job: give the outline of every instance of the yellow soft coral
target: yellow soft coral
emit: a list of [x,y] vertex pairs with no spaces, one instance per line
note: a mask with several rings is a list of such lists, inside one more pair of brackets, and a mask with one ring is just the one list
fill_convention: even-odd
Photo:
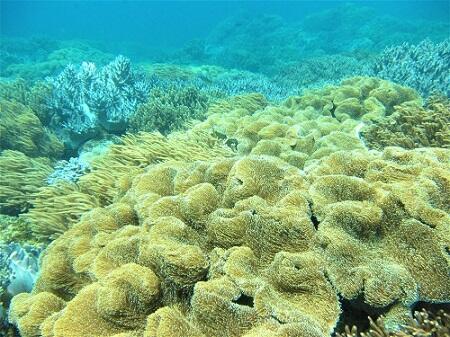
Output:
[[35,157],[40,156],[45,156],[57,158],[61,156],[64,149],[62,143],[58,140],[54,134],[44,128],[38,118],[29,107],[15,101],[0,100],[0,150],[7,149],[19,151],[29,156]]

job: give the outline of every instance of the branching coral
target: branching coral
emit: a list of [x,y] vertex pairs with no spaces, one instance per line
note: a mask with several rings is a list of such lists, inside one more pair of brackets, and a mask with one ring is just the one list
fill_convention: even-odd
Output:
[[0,153],[0,209],[1,213],[15,215],[29,209],[31,200],[33,194],[37,192],[39,188],[45,185],[47,176],[51,173],[52,169],[50,162],[47,158],[30,158],[18,151],[5,150]]
[[427,96],[434,91],[438,91],[450,97],[450,38],[440,43],[435,44],[429,40],[425,40],[416,45],[405,43],[399,46],[391,47],[386,49],[374,64],[374,74],[379,77],[387,79],[414,88],[419,91],[422,95]]
[[163,90],[158,88],[151,90],[146,103],[140,105],[139,107],[130,118],[130,131],[134,132],[143,131],[158,131],[163,134],[167,134],[184,126],[186,122],[192,119],[203,119],[205,113],[207,108],[209,99],[207,95],[194,87],[180,88],[170,87]]
[[135,110],[138,104],[145,101],[149,85],[142,74],[132,70],[130,61],[122,56],[118,56],[115,60],[99,71],[93,63],[84,62],[78,70],[72,65],[67,66],[63,72],[57,77],[52,79],[51,83],[53,87],[52,97],[48,103],[53,113],[51,124],[66,140],[68,146],[76,148],[79,143],[98,134],[100,126],[110,132],[125,131],[130,116]]
[[0,119],[0,151],[6,149],[20,151],[25,154],[32,157],[45,156],[56,158],[62,155],[63,149],[62,143],[57,139],[55,135],[44,128],[36,115],[26,106],[15,101],[0,100],[0,107],[1,112]]
[[404,104],[395,107],[395,111],[391,116],[375,121],[370,125],[362,129],[361,134],[365,142],[370,148],[382,149],[387,146],[399,146],[409,149],[420,147],[435,147],[450,148],[450,99],[438,96],[431,96],[424,108],[417,103],[409,104]]

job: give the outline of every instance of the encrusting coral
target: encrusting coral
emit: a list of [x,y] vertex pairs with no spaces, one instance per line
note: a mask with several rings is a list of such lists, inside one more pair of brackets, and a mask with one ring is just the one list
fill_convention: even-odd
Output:
[[358,310],[381,311],[385,316],[385,328],[393,332],[409,322],[411,306],[418,301],[439,303],[450,301],[449,236],[449,208],[450,179],[447,164],[450,159],[449,151],[444,149],[403,150],[399,148],[388,148],[382,153],[370,153],[364,150],[337,152],[315,163],[304,172],[276,157],[260,155],[192,162],[168,161],[143,168],[108,207],[95,209],[83,215],[80,221],[52,243],[43,256],[41,273],[32,293],[18,295],[12,301],[10,319],[25,337],[38,335],[46,337],[111,336],[203,336],[207,337],[306,336],[327,337],[333,332],[342,310],[339,298],[349,300]]
[[442,96],[430,96],[425,106],[423,107],[417,103],[406,103],[395,107],[395,112],[388,117],[377,120],[372,123],[361,130],[361,135],[368,147],[380,150],[387,146],[399,146],[409,149],[420,147],[433,147],[450,148],[450,100]]

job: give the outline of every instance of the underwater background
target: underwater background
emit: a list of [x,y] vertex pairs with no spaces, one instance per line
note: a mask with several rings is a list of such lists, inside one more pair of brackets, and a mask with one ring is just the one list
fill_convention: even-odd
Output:
[[388,337],[450,337],[450,1],[4,1],[0,3],[0,336],[45,337]]

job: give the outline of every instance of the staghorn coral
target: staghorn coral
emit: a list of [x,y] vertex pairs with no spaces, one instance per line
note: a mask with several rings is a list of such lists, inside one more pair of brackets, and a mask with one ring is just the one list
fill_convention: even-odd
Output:
[[151,90],[146,103],[141,104],[135,112],[131,115],[129,125],[129,131],[133,132],[144,131],[152,132],[157,130],[163,134],[167,134],[183,127],[188,120],[195,119],[203,119],[205,113],[209,102],[209,97],[204,93],[194,87],[189,87],[180,89],[172,86],[163,90],[159,88],[155,88]]
[[[42,270],[32,295],[18,295],[12,302],[11,321],[18,326],[24,337],[31,335],[30,331],[58,336],[113,336],[124,335],[218,336],[255,336],[270,332],[275,335],[324,337],[331,333],[340,311],[337,296],[325,276],[321,258],[310,249],[315,230],[309,216],[309,208],[305,193],[308,185],[297,169],[276,158],[254,157],[194,163],[170,162],[150,166],[133,180],[132,186],[120,200],[106,208],[93,210],[53,243],[42,259]],[[38,306],[41,300],[51,295],[65,302],[56,314]],[[22,308],[33,308],[33,315],[28,312]]]
[[448,201],[450,197],[449,152],[443,149],[428,149],[409,151],[398,148],[388,148],[381,154],[371,154],[359,151],[347,152],[338,152],[326,158],[309,172],[308,177],[312,184],[309,190],[315,215],[319,223],[316,238],[320,253],[326,260],[328,277],[342,297],[348,300],[359,310],[371,310],[384,312],[387,329],[396,329],[399,324],[404,324],[409,316],[409,308],[417,301],[440,303],[450,301],[450,270],[448,251],[450,243],[450,211]]
[[378,58],[373,66],[373,71],[375,76],[393,81],[414,88],[424,96],[429,96],[433,91],[438,91],[450,97],[450,39],[447,39],[439,43],[434,43],[428,39],[424,40],[416,45],[412,45],[406,42],[401,45],[387,48],[383,52]]
[[6,149],[19,151],[28,156],[34,157],[43,156],[57,158],[61,156],[64,149],[62,144],[55,135],[44,128],[38,118],[29,107],[15,101],[0,100],[0,108],[1,112],[0,119],[0,151]]
[[4,214],[16,215],[25,211],[30,207],[30,201],[33,194],[37,192],[39,188],[45,185],[47,176],[51,173],[52,169],[49,158],[30,158],[21,152],[9,150],[3,150],[0,155],[0,211]]
[[77,148],[83,142],[98,135],[102,128],[109,132],[121,132],[125,131],[128,121],[138,104],[145,101],[149,85],[143,74],[132,70],[130,61],[122,56],[118,56],[115,60],[100,70],[97,69],[94,63],[83,62],[79,70],[72,65],[67,66],[64,71],[50,82],[53,87],[52,96],[48,103],[53,115],[50,125],[56,130],[70,148]]
[[380,150],[387,146],[398,146],[409,149],[420,147],[435,147],[450,148],[450,101],[448,98],[439,96],[431,96],[424,107],[414,103],[410,104],[406,103],[395,107],[395,111],[391,116],[375,121],[361,130],[361,135],[368,147]]

